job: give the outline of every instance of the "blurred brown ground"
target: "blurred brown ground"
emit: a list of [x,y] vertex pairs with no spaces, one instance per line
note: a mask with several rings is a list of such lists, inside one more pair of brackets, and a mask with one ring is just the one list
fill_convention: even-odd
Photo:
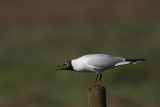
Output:
[[77,1],[53,0],[54,1],[48,0],[44,1],[44,0],[37,1],[35,0],[31,1],[19,0],[13,1],[9,0],[5,0],[5,1],[1,0],[0,7],[0,24],[1,28],[12,25],[26,26],[30,26],[41,23],[48,23],[52,24],[57,23],[63,23],[70,22],[76,20],[90,21],[95,20],[105,20],[114,18],[126,20],[127,19],[133,19],[138,17],[149,18],[154,18],[159,19],[160,17],[160,12],[159,14],[160,8],[160,1],[156,0],[139,0],[141,1],[136,0],[132,0],[112,1],[106,1],[102,0],[98,1],[94,0],[95,1],[87,1],[83,0],[81,1]]

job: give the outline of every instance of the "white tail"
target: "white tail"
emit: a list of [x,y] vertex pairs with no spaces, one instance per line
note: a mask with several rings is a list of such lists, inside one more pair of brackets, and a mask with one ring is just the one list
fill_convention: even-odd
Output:
[[117,64],[114,65],[117,66],[129,64],[136,64],[138,62],[145,61],[145,59],[125,59],[125,61],[117,63]]

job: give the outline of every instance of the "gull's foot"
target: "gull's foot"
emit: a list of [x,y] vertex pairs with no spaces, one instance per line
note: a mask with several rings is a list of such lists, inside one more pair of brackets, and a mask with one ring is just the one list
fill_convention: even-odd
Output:
[[93,86],[89,86],[88,89],[88,90],[92,90],[90,89],[93,88]]
[[100,87],[100,85],[101,81],[99,81],[97,86]]
[[100,83],[99,82],[97,86],[100,87]]
[[92,90],[90,89],[97,86],[95,83],[93,86],[89,86],[88,89],[88,90]]

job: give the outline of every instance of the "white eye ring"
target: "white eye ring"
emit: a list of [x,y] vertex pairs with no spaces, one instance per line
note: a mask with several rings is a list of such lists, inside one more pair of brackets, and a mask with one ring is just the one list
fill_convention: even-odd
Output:
[[65,66],[68,66],[68,63],[65,63]]

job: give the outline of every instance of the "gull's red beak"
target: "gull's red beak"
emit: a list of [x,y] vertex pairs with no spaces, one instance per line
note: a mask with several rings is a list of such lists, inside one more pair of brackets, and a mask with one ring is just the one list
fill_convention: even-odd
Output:
[[57,67],[56,71],[64,69],[64,66],[62,65],[57,65],[59,66],[55,66]]

